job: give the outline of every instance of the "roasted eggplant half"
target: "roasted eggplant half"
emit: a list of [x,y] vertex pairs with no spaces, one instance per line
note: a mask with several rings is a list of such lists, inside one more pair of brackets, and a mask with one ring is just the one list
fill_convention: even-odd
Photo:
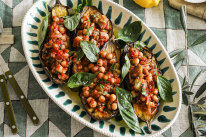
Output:
[[47,33],[46,37],[40,47],[40,52],[39,56],[41,64],[43,68],[48,76],[54,83],[58,84],[62,84],[66,83],[69,77],[71,60],[69,56],[70,48],[71,48],[69,32],[66,29],[63,24],[63,20],[62,16],[66,16],[68,14],[67,11],[66,7],[62,6],[61,4],[57,3],[52,9],[52,13],[51,20],[50,24],[48,26]]
[[90,63],[89,68],[95,75],[96,73],[96,77],[92,83],[88,86],[83,87],[81,92],[80,95],[81,100],[86,110],[91,117],[97,120],[107,120],[117,115],[118,112],[117,99],[115,91],[115,87],[119,87],[121,79],[120,78],[120,51],[117,47],[116,43],[109,42],[108,45],[103,48],[100,52],[98,61],[94,64]]
[[151,132],[151,121],[155,115],[158,111],[159,102],[160,100],[158,92],[157,83],[156,85],[157,74],[159,74],[159,70],[157,61],[153,54],[152,53],[149,48],[145,47],[138,49],[134,47],[134,43],[129,43],[131,44],[126,45],[124,49],[124,55],[128,55],[131,64],[129,72],[125,79],[126,87],[131,93],[133,98],[132,101],[133,107],[136,115],[142,120],[146,122],[148,126],[149,132]]
[[80,49],[80,41],[87,41],[94,42],[101,50],[107,42],[110,41],[113,36],[113,28],[111,20],[109,19],[94,6],[85,6],[80,16],[81,16],[80,22],[76,30],[73,42],[73,48],[76,49]]

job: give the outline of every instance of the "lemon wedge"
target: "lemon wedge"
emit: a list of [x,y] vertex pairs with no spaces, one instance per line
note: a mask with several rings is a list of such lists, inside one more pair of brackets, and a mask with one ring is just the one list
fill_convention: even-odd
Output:
[[142,7],[146,8],[150,8],[158,5],[160,1],[161,0],[134,0],[134,2]]

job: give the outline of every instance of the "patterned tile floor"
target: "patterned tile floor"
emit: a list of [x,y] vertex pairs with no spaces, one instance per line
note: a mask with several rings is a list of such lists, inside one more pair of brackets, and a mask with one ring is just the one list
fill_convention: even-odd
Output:
[[[38,126],[34,126],[26,114],[22,106],[10,85],[8,83],[10,97],[11,97],[13,106],[19,129],[19,134],[13,136],[8,125],[8,120],[4,110],[4,106],[2,96],[0,91],[0,137],[6,137],[10,136],[21,137],[62,137],[93,137],[104,137],[104,136],[81,124],[73,119],[62,110],[51,100],[48,97],[37,83],[28,66],[25,60],[21,42],[21,24],[23,16],[36,0],[0,0],[0,17],[2,18],[4,25],[4,34],[15,34],[15,44],[11,45],[0,45],[0,52],[14,74],[19,84],[22,89],[41,120],[41,124]],[[137,5],[131,0],[113,0],[116,2],[130,10],[142,19],[156,34],[160,39],[168,51],[169,52],[179,48],[186,48],[185,39],[185,35],[180,23],[180,17],[179,12],[168,5],[168,0],[161,0],[161,1],[158,7],[147,9],[142,8]],[[202,44],[188,50],[189,59],[189,63],[182,65],[178,72],[181,80],[187,73],[187,69],[189,72],[189,76],[190,84],[200,69],[206,69],[206,63],[205,48]],[[159,137],[170,137],[171,132],[173,137],[191,137],[193,136],[189,126],[187,107],[182,105],[181,113],[173,126]],[[197,38],[206,33],[206,25],[205,21],[189,15],[188,18],[188,27],[189,29],[187,41],[190,46]],[[202,83],[205,82],[206,72],[204,72],[198,79],[192,91],[195,92]]]

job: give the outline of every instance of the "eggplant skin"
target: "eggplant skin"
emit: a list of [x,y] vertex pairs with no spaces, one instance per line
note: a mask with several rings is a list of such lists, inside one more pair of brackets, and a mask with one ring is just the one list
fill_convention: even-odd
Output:
[[[153,108],[148,109],[150,108],[144,103],[146,102],[138,102],[138,98],[136,97],[137,98],[133,98],[132,102],[135,113],[141,120],[146,121],[146,122],[148,126],[150,132],[150,124],[153,118],[158,112],[159,103],[158,101],[158,106]],[[159,72],[159,66],[157,60],[151,51],[148,47],[145,47],[140,50],[147,59],[151,59],[151,64],[155,65],[154,67],[158,69]],[[124,52],[121,57],[121,62],[123,65],[125,61],[124,58],[127,53],[128,53],[129,49],[130,48],[134,48],[133,43],[130,43],[126,45],[124,49]],[[130,79],[131,77],[129,73],[128,74],[124,80],[125,85],[125,89],[130,90],[131,85],[130,84]],[[160,98],[158,94],[158,98],[160,101]],[[138,79],[137,77],[136,80]],[[149,111],[150,110],[152,111]]]
[[[105,103],[105,107],[104,111],[109,112],[105,114],[105,115],[100,112],[95,112],[95,109],[97,108],[91,108],[87,102],[87,98],[86,97],[83,96],[83,91],[81,91],[80,96],[81,101],[84,107],[87,112],[93,119],[98,120],[107,120],[111,119],[116,116],[119,112],[118,108],[117,110],[111,110],[107,109],[107,101]],[[116,57],[117,64],[118,63],[120,63],[120,58],[121,54],[120,49],[119,51],[117,44],[119,43],[111,42],[111,41],[106,45],[104,47],[101,51],[106,51],[108,53],[115,53]],[[104,92],[103,89],[99,88],[98,88],[99,90],[98,91],[102,93]],[[101,85],[100,84],[100,83],[94,88],[97,89],[96,87]],[[101,93],[100,95],[102,95]]]

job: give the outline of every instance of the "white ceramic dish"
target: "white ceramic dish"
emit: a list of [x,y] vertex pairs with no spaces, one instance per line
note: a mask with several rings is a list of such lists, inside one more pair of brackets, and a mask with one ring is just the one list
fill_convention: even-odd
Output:
[[206,0],[183,0],[190,3],[201,3],[206,2]]
[[[54,2],[51,0],[39,0],[29,9],[24,18],[21,31],[23,48],[27,61],[32,72],[38,82],[50,98],[60,107],[66,112],[74,118],[83,124],[103,134],[110,136],[143,136],[129,129],[122,119],[118,118],[114,118],[108,121],[96,121],[92,119],[84,110],[79,98],[78,93],[69,90],[54,84],[49,80],[42,68],[38,56],[39,51],[38,44],[38,38],[34,33],[38,35],[38,31],[42,21],[44,17],[45,5],[44,7],[45,1],[49,4]],[[165,131],[173,124],[177,117],[180,111],[181,103],[181,88],[179,80],[177,74],[173,65],[165,49],[160,41],[157,37],[145,23],[142,23],[143,29],[142,27],[141,40],[145,42],[155,55],[160,65],[160,69],[164,72],[164,76],[169,79],[172,85],[173,89],[173,97],[174,101],[170,103],[161,102],[158,113],[152,122],[152,134],[148,134],[146,125],[144,123],[142,126],[145,136],[157,136]],[[105,0],[93,0],[93,4],[103,11],[103,13],[109,17],[117,28],[123,28],[123,26],[132,22],[136,20],[141,20],[137,16],[128,10],[121,6],[111,1]],[[77,0],[67,0],[70,7],[74,7],[78,4]],[[60,1],[64,4],[66,4],[66,0]]]

